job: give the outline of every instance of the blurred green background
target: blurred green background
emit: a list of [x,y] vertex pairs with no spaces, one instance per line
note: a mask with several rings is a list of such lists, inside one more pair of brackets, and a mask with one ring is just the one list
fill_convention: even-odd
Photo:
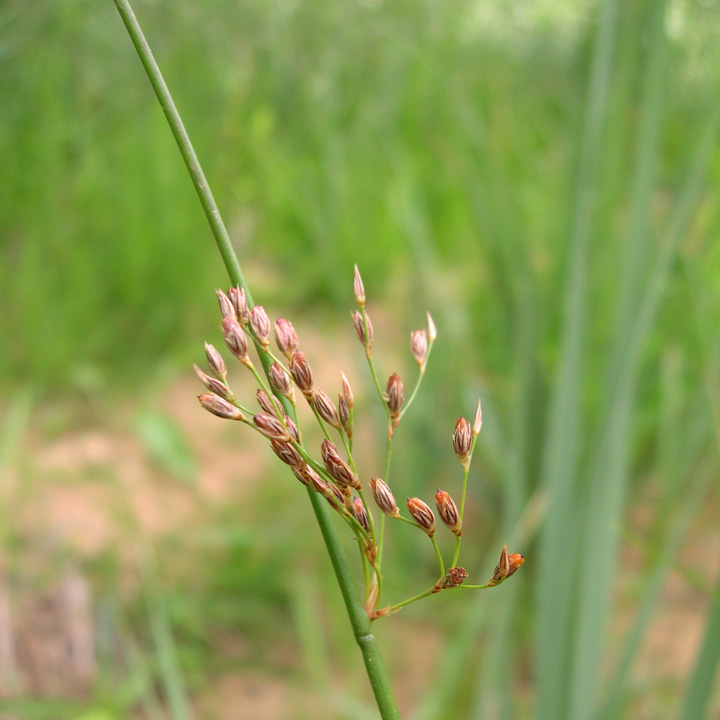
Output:
[[[477,580],[490,574],[503,541],[527,560],[512,582],[490,592],[441,594],[376,624],[405,717],[564,720],[720,718],[717,667],[720,650],[720,461],[720,205],[720,4],[715,0],[433,0],[153,2],[135,7],[201,159],[257,302],[292,320],[329,393],[337,392],[340,369],[352,375],[365,429],[367,476],[379,474],[382,431],[351,324],[353,263],[363,271],[380,369],[413,377],[406,339],[430,309],[440,332],[422,395],[397,439],[395,494],[430,498],[438,485],[455,494],[462,478],[449,442],[454,422],[482,396],[486,420],[474,460],[462,562]],[[41,4],[7,0],[0,5],[0,389],[0,531],[0,708],[8,718],[373,718],[372,701],[304,492],[248,434],[201,414],[190,363],[202,359],[202,340],[220,343],[214,289],[227,279],[171,135],[112,2],[67,0]],[[391,526],[385,569],[390,600],[419,592],[435,572],[432,548],[413,533]],[[236,392],[252,397],[252,383],[238,372]]]

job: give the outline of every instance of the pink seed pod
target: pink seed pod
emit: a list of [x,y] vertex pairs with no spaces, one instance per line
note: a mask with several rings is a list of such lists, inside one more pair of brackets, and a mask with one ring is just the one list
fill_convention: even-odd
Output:
[[341,425],[339,414],[330,397],[320,389],[314,389],[312,397],[312,401],[314,406],[321,418],[335,429],[340,429]]
[[254,334],[261,346],[265,349],[268,347],[271,327],[269,319],[263,307],[259,305],[254,305],[250,312],[250,325]]
[[267,393],[262,389],[258,389],[256,393],[256,398],[261,408],[264,412],[277,417],[278,413],[276,408],[272,400]]
[[248,325],[250,314],[247,302],[246,294],[244,288],[236,287],[231,287],[228,291],[228,296],[235,310],[236,318],[243,328]]
[[404,393],[403,384],[398,374],[392,374],[388,380],[386,391],[386,401],[392,418],[397,419],[400,414],[404,400]]
[[205,343],[205,349],[207,361],[212,373],[215,378],[223,382],[225,382],[227,378],[227,367],[221,355],[213,345]]
[[427,312],[428,336],[430,344],[431,344],[436,340],[437,336],[437,330],[434,322],[432,317],[429,312]]
[[290,371],[294,381],[297,386],[308,400],[312,397],[313,381],[311,368],[304,355],[300,350],[294,353],[290,363]]
[[463,416],[457,420],[453,435],[453,449],[464,466],[467,462],[472,443],[472,434],[470,426],[467,420]]
[[300,434],[297,426],[295,422],[287,415],[285,415],[284,420],[285,420],[285,424],[291,437],[295,442],[300,443]]
[[461,524],[458,509],[455,503],[447,492],[438,489],[435,495],[435,501],[438,512],[443,523],[457,536],[461,537]]
[[479,398],[475,417],[472,428],[472,432],[474,437],[478,436],[482,427],[482,412],[481,401]]
[[247,351],[248,349],[247,339],[244,332],[235,317],[227,316],[222,320],[222,334],[227,347],[234,356],[244,364],[248,365],[250,362]]
[[342,394],[338,394],[338,414],[343,428],[350,439],[353,436],[352,425],[350,421],[350,413],[345,398]]
[[223,382],[206,374],[195,364],[192,365],[198,377],[208,390],[221,397],[232,404],[235,400],[235,396],[227,385]]
[[[356,333],[360,341],[369,353],[372,347],[373,337],[373,331],[371,322],[369,316],[365,313],[365,320],[363,320],[363,314],[357,311],[352,313],[352,318]],[[365,327],[365,321],[367,323],[367,333]]]
[[371,478],[371,492],[376,503],[383,513],[393,518],[400,517],[399,509],[393,494],[388,485],[381,478]]
[[416,330],[411,333],[411,340],[410,345],[413,356],[421,371],[424,371],[428,348],[427,335],[425,330]]
[[355,518],[366,532],[370,533],[370,526],[368,513],[361,499],[359,498],[354,498],[352,511]]
[[217,395],[211,393],[198,396],[198,400],[203,408],[209,412],[221,418],[235,420],[239,421],[243,419],[243,413],[236,407],[227,401]]
[[433,537],[435,532],[435,518],[433,513],[428,505],[418,498],[408,498],[406,504],[408,510],[418,525],[429,537]]
[[271,439],[288,442],[291,439],[288,431],[280,420],[271,414],[260,412],[253,415],[253,422],[257,428],[262,434]]
[[325,438],[322,443],[321,452],[324,464],[330,476],[334,478],[339,485],[343,487],[352,487],[356,489],[362,489],[358,479],[347,463],[343,460],[334,444]]
[[280,350],[289,360],[298,348],[298,337],[291,323],[287,320],[283,318],[279,318],[276,322],[274,328],[276,343]]
[[344,372],[341,372],[341,393],[349,410],[352,410],[354,406],[354,395],[352,389],[348,380]]
[[290,442],[271,439],[271,443],[272,449],[281,461],[294,468],[302,468],[306,463],[294,445]]
[[231,301],[223,291],[218,289],[216,292],[221,313],[223,318],[235,316],[235,310]]
[[364,286],[357,264],[354,267],[354,277],[353,288],[355,299],[359,307],[363,307],[365,303],[365,291]]

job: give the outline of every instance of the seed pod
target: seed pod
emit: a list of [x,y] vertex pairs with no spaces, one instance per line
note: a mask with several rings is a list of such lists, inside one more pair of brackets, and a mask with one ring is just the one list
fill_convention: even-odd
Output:
[[300,443],[300,436],[299,431],[295,422],[287,415],[285,415],[284,420],[285,420],[285,424],[291,437],[295,442]]
[[272,448],[281,461],[294,468],[302,468],[306,463],[294,445],[290,442],[271,439],[271,444]]
[[[371,350],[373,338],[373,331],[371,322],[369,316],[365,312],[365,320],[363,318],[363,314],[357,311],[352,313],[352,318],[356,333],[360,341],[365,347],[367,353]],[[367,323],[367,333],[365,327],[365,322]]]
[[277,410],[271,399],[267,393],[262,389],[258,389],[256,393],[256,397],[259,405],[264,412],[277,417]]
[[286,371],[278,362],[274,362],[270,367],[269,372],[269,376],[272,386],[282,395],[289,399],[293,404],[295,401],[295,397],[293,388],[289,377]]
[[300,350],[294,353],[290,363],[290,371],[295,383],[308,400],[312,397],[313,382],[312,371],[304,355]]
[[245,290],[238,286],[236,287],[231,287],[228,292],[229,298],[235,310],[236,318],[243,328],[248,324],[250,315]]
[[338,412],[329,396],[321,390],[315,389],[313,392],[312,401],[314,406],[321,418],[335,429],[340,429],[341,425],[340,418]]
[[283,318],[279,318],[276,322],[274,328],[276,343],[281,352],[289,359],[298,350],[298,338],[295,330],[290,322]]
[[463,567],[453,567],[448,569],[445,575],[440,582],[440,587],[437,589],[447,589],[457,587],[461,585],[468,576],[468,574]]
[[427,335],[425,330],[416,330],[411,333],[411,351],[415,360],[422,371],[424,371],[428,348]]
[[235,316],[235,310],[231,302],[227,296],[223,291],[218,289],[216,293],[218,300],[221,313],[223,318]]
[[370,524],[367,509],[360,498],[354,498],[352,511],[354,516],[366,532],[370,533]]
[[453,447],[456,454],[465,467],[469,460],[468,456],[471,448],[472,440],[472,435],[470,426],[467,420],[463,416],[457,420],[453,435]]
[[500,558],[491,578],[488,584],[490,587],[498,585],[517,571],[524,561],[524,557],[519,554],[515,554],[509,555],[507,551],[507,547],[505,544],[501,552]]
[[270,329],[271,331],[270,321],[263,307],[259,305],[254,305],[250,312],[250,325],[258,341],[265,350],[269,346]]
[[247,352],[248,348],[247,339],[244,332],[235,317],[227,316],[222,320],[222,331],[224,340],[228,348],[234,356],[244,364],[248,365],[250,362]]
[[288,431],[279,419],[271,414],[260,412],[253,415],[253,422],[260,432],[268,438],[287,442],[291,439]]
[[309,482],[310,486],[314,488],[318,492],[324,495],[330,485],[325,480],[318,475],[319,474],[307,465],[303,474]]
[[308,487],[313,487],[310,477],[309,472],[312,470],[306,465],[302,465],[296,467],[290,466],[293,473],[302,484]]
[[393,494],[388,485],[381,478],[371,478],[371,491],[375,501],[379,508],[387,515],[393,518],[400,517],[399,509]]
[[353,287],[355,299],[357,303],[360,307],[364,306],[365,302],[365,293],[364,286],[357,264],[356,264],[354,268],[354,280]]
[[343,428],[347,434],[348,438],[352,438],[353,435],[352,430],[352,425],[350,421],[350,413],[345,398],[342,394],[338,394],[338,415]]
[[198,377],[208,390],[231,403],[235,402],[235,396],[227,385],[223,382],[206,374],[195,364],[192,365]]
[[476,413],[472,428],[473,437],[477,437],[479,435],[482,425],[482,413],[481,402],[479,398]]
[[341,389],[342,395],[345,400],[348,409],[352,410],[354,406],[354,395],[352,389],[348,380],[344,372],[341,372]]
[[220,381],[225,382],[227,377],[227,368],[221,355],[214,346],[205,342],[205,351],[209,366],[214,377]]
[[235,420],[243,420],[243,414],[239,409],[226,400],[214,394],[203,394],[198,396],[198,400],[204,409],[213,414],[221,418]]
[[433,537],[435,532],[435,518],[432,511],[428,505],[418,498],[408,498],[406,504],[411,515],[418,525],[429,537]]
[[520,567],[524,562],[524,555],[517,553],[513,553],[508,556],[508,564],[509,568],[506,578],[512,576]]
[[341,457],[335,445],[325,438],[322,443],[321,452],[324,464],[328,472],[337,482],[341,487],[352,487],[356,489],[361,489],[360,482],[346,462]]
[[428,334],[430,345],[434,342],[437,336],[437,332],[436,327],[432,318],[429,312],[427,312]]
[[386,401],[392,418],[395,420],[399,417],[404,400],[404,393],[403,384],[398,374],[394,374],[389,377],[386,389]]
[[442,521],[457,537],[461,537],[461,524],[457,507],[455,503],[447,492],[438,489],[435,495],[435,501],[438,512]]

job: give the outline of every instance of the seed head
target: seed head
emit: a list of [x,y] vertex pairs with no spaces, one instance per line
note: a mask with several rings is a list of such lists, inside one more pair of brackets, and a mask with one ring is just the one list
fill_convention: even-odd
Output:
[[404,400],[404,393],[403,384],[398,374],[392,374],[388,381],[386,389],[386,401],[392,418],[395,420],[399,417]]
[[463,466],[467,466],[469,459],[469,454],[472,443],[472,434],[470,426],[467,420],[463,416],[457,420],[453,435],[453,447],[456,454],[460,460]]
[[271,439],[271,444],[272,448],[281,461],[294,468],[302,468],[305,464],[305,462],[293,444],[290,442]]
[[461,537],[461,524],[457,507],[455,503],[447,492],[438,489],[435,495],[435,501],[438,512],[443,523],[457,536]]
[[276,322],[274,328],[276,343],[280,351],[289,359],[291,358],[294,353],[298,348],[298,337],[291,323],[287,320],[283,318],[279,318]]
[[244,289],[238,286],[229,288],[228,292],[228,296],[235,310],[236,318],[243,328],[248,324],[250,315],[247,302],[246,294]]
[[312,401],[314,406],[321,418],[335,429],[340,429],[341,425],[339,414],[331,399],[326,393],[318,389],[313,390]]
[[346,462],[341,457],[335,445],[330,441],[326,439],[322,443],[321,452],[324,464],[329,474],[343,487],[352,487],[356,489],[362,489],[358,479]]
[[300,350],[294,353],[290,363],[290,371],[295,383],[309,401],[312,396],[313,384],[312,371],[304,355]]
[[274,362],[270,367],[269,372],[269,376],[272,386],[282,395],[289,399],[293,403],[295,402],[294,391],[289,377],[286,371],[278,362]]
[[195,364],[192,365],[198,377],[208,390],[221,397],[232,404],[235,400],[235,396],[227,385],[223,382],[206,374]]
[[468,574],[463,567],[451,567],[446,573],[442,580],[440,581],[441,589],[447,589],[460,586],[468,576]]
[[428,344],[426,330],[416,330],[411,333],[411,352],[422,372],[424,372],[426,359],[428,350]]
[[364,286],[357,264],[354,267],[354,280],[353,287],[355,299],[359,307],[363,307],[365,303],[365,293]]
[[263,307],[259,305],[254,305],[250,312],[250,325],[254,334],[261,346],[265,349],[268,347],[271,327],[269,318]]
[[235,316],[235,310],[232,303],[227,296],[223,291],[218,289],[216,293],[218,300],[221,313],[223,318]]
[[407,499],[406,505],[411,515],[418,525],[429,537],[433,537],[435,532],[435,518],[433,513],[429,506],[417,497]]
[[[373,335],[373,331],[371,322],[369,316],[365,312],[365,319],[363,319],[363,314],[355,310],[352,314],[353,323],[358,337],[360,341],[366,349],[366,352],[369,353],[372,347]],[[366,333],[365,322],[367,323],[367,331]]]
[[227,368],[222,357],[215,347],[205,342],[205,351],[209,366],[214,377],[222,382],[226,381],[227,375]]
[[259,405],[264,412],[277,417],[277,410],[271,399],[267,393],[262,389],[258,389],[256,393],[256,397]]
[[370,526],[367,509],[360,498],[354,498],[352,511],[354,516],[359,523],[365,530],[366,532],[370,532]]
[[198,400],[204,409],[213,414],[221,418],[235,420],[243,420],[243,414],[239,409],[226,400],[217,395],[211,393],[198,396]]
[[376,503],[383,513],[393,518],[398,518],[400,515],[396,501],[392,492],[388,485],[381,478],[371,478],[371,491]]
[[244,364],[248,365],[250,362],[247,352],[248,346],[246,336],[240,325],[234,316],[226,316],[222,322],[222,329],[223,337],[227,347],[234,356]]
[[264,435],[271,439],[288,442],[291,438],[287,429],[278,418],[268,413],[260,412],[253,415],[253,421],[258,430]]

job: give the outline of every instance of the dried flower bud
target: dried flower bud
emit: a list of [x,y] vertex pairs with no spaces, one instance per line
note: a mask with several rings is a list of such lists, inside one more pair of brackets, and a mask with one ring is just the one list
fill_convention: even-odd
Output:
[[312,487],[312,484],[310,480],[309,471],[312,469],[305,465],[295,467],[291,466],[291,470],[298,480],[304,485],[308,487]]
[[218,289],[216,293],[218,300],[221,313],[223,318],[235,316],[235,310],[231,302],[227,296],[223,291]]
[[274,328],[274,332],[277,345],[281,351],[289,360],[298,348],[298,338],[295,330],[290,322],[283,318],[279,318],[276,322]]
[[[366,312],[364,319],[362,313],[356,311],[352,313],[353,323],[358,337],[361,343],[365,346],[366,352],[370,352],[372,346],[373,336],[373,331],[371,322],[369,316]],[[367,325],[367,331],[366,333],[365,322]]]
[[479,435],[482,425],[482,414],[481,401],[479,398],[476,413],[472,428],[473,437],[477,437]]
[[319,476],[318,473],[308,466],[307,465],[303,474],[305,478],[309,481],[310,486],[314,488],[318,492],[325,495],[329,485],[326,481]]
[[270,321],[263,307],[259,305],[254,305],[250,312],[250,325],[255,336],[262,347],[268,349],[270,333],[271,328]]
[[252,420],[259,431],[268,438],[281,441],[290,441],[291,437],[287,429],[279,419],[271,414],[261,412],[255,414]]
[[345,400],[347,406],[349,410],[353,409],[354,405],[354,395],[352,389],[348,380],[344,372],[341,372],[341,389],[342,395]]
[[304,355],[301,351],[296,351],[290,362],[290,372],[297,386],[308,400],[312,397],[313,381],[311,368]]
[[508,573],[506,577],[512,576],[520,567],[524,562],[524,555],[517,553],[513,553],[508,556],[508,562],[509,568]]
[[463,416],[457,420],[453,436],[453,446],[455,453],[466,468],[469,461],[469,454],[472,443],[472,435],[470,426],[467,420]]
[[443,523],[457,536],[461,537],[461,524],[458,509],[455,503],[447,492],[438,489],[435,495],[435,501],[438,512]]
[[428,334],[430,345],[434,342],[437,336],[437,332],[436,327],[432,318],[429,312],[427,312]]
[[329,491],[324,492],[326,497],[331,506],[337,509],[346,508],[347,503],[346,498],[340,488],[328,482],[327,486]]
[[400,414],[404,400],[404,393],[403,384],[398,374],[392,374],[388,381],[386,389],[386,401],[392,418],[397,419]]
[[321,452],[324,464],[329,474],[343,487],[352,487],[356,489],[361,489],[360,482],[347,463],[343,460],[334,444],[325,438],[322,443]]
[[270,367],[269,372],[269,378],[272,385],[279,393],[287,398],[292,402],[295,402],[293,389],[290,378],[285,369],[278,362],[274,362]]
[[498,585],[517,571],[524,561],[524,557],[519,554],[508,555],[506,544],[502,549],[499,561],[488,584],[490,587]]
[[433,513],[429,506],[418,498],[407,498],[406,505],[411,515],[418,525],[429,537],[433,537],[435,532],[435,518]]
[[300,436],[299,431],[295,422],[287,415],[284,416],[285,424],[291,437],[295,442],[300,443]]
[[443,578],[435,587],[437,590],[453,588],[460,586],[468,576],[468,574],[463,567],[453,567],[448,570]]
[[348,438],[352,438],[353,434],[352,429],[352,425],[350,421],[350,413],[345,398],[342,394],[338,394],[338,413],[341,424],[346,433]]
[[204,409],[213,414],[224,419],[239,420],[243,420],[243,413],[236,407],[229,402],[214,394],[203,394],[197,397],[200,403]]
[[277,417],[278,413],[274,403],[272,401],[268,394],[262,389],[258,389],[256,393],[256,398],[261,408],[264,412]]
[[416,330],[411,333],[411,351],[415,360],[422,371],[424,371],[426,358],[427,358],[428,346],[427,335],[425,330]]
[[360,498],[354,498],[352,511],[355,518],[366,532],[370,533],[370,524],[367,509]]
[[209,366],[214,377],[221,381],[225,381],[227,377],[227,367],[222,357],[215,347],[205,342],[205,351]]
[[243,328],[248,324],[250,315],[245,290],[238,286],[236,287],[231,287],[228,292],[229,299],[234,307],[236,318]]
[[371,491],[375,501],[381,511],[392,518],[396,518],[400,517],[399,509],[393,494],[388,485],[381,478],[371,478]]
[[329,396],[321,390],[315,389],[313,392],[312,401],[314,406],[321,418],[335,429],[340,429],[341,425],[340,418],[338,412]]
[[235,399],[234,395],[227,385],[221,381],[204,373],[196,364],[192,365],[198,377],[208,390],[229,402],[233,403]]
[[365,292],[363,283],[357,264],[356,264],[354,268],[354,280],[353,287],[355,299],[357,303],[360,307],[364,306],[365,302]]
[[246,336],[240,325],[234,316],[226,316],[222,322],[222,329],[223,337],[227,347],[236,358],[246,365],[250,362],[247,352],[248,346]]
[[281,461],[294,468],[301,468],[306,464],[299,452],[291,442],[275,440],[272,438],[271,443],[272,448]]

